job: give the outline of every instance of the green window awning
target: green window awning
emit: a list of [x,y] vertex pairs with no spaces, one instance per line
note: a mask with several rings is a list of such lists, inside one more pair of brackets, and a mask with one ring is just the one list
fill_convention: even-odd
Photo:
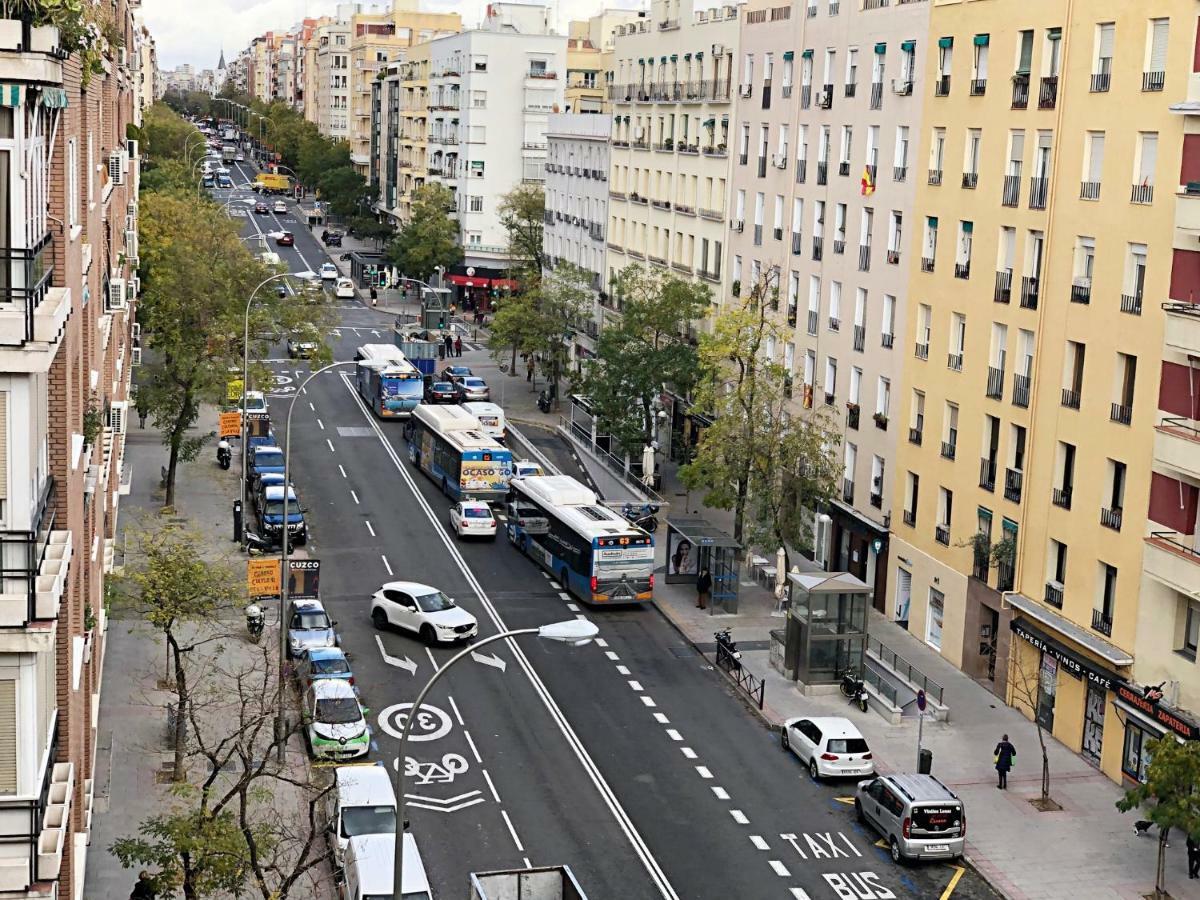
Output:
[[973,222],[969,221],[962,221],[962,229],[964,234],[973,234]]
[[900,46],[902,51],[908,53],[914,53],[916,41],[914,40],[908,40],[902,42]]
[[941,37],[938,41],[939,48],[947,49],[952,47],[954,41],[953,37]]
[[794,57],[794,51],[788,50],[790,51],[785,51],[782,58],[786,61],[791,61]]
[[696,52],[695,57],[698,61],[703,59],[705,53],[701,52]]
[[880,42],[875,44],[874,48],[874,52],[878,55],[884,55],[886,52],[886,43]]
[[703,127],[710,128],[710,129],[715,127],[716,122],[715,118],[709,118],[703,122]]
[[18,107],[23,105],[23,85],[17,84],[0,84],[0,106]]
[[807,49],[802,52],[802,58],[807,59],[812,59],[814,53],[813,49]]
[[975,46],[988,46],[989,44],[990,34],[978,34],[974,36],[973,42]]
[[44,107],[61,109],[68,107],[68,94],[63,88],[47,87],[42,89],[41,96],[41,103]]
[[687,52],[684,56],[684,60],[689,62],[692,58],[692,54]]
[[935,229],[938,227],[938,218],[934,216],[927,216],[927,222],[929,227]]
[[987,520],[990,522],[993,517],[991,510],[981,506],[977,508],[978,518]]
[[639,65],[645,65],[646,61],[643,57],[638,60]]
[[668,59],[666,55],[662,56],[660,62],[663,64],[667,63]]
[[676,54],[672,54],[670,58],[671,62],[676,62],[678,59],[678,55]]
[[1061,28],[1054,28],[1050,29],[1047,35],[1047,39],[1053,41],[1057,41],[1061,39]]

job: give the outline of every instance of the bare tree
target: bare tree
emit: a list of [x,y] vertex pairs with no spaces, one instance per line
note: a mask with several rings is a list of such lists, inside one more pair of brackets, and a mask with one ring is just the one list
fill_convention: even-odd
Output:
[[1041,753],[1042,767],[1041,790],[1040,796],[1033,804],[1041,811],[1052,811],[1062,808],[1050,797],[1050,765],[1045,732],[1038,716],[1038,711],[1040,692],[1040,671],[1036,668],[1031,669],[1019,659],[1020,654],[1014,649],[1009,656],[1009,688],[1011,693],[1010,702],[1027,708],[1036,728]]

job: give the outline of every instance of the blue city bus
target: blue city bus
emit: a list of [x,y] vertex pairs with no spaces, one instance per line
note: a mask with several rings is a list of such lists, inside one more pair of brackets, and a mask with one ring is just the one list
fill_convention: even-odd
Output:
[[521,516],[509,515],[505,528],[510,541],[558,579],[565,590],[588,604],[622,604],[647,602],[653,599],[655,556],[653,537],[598,501],[594,492],[571,477],[560,476],[529,476],[511,481],[514,506],[529,513]]
[[422,374],[395,346],[387,344],[368,344],[360,347],[356,355],[356,382],[359,393],[375,415],[384,418],[407,418],[423,399],[424,383]]
[[406,422],[404,431],[410,461],[438,485],[445,494],[454,500],[470,499],[500,504],[506,498],[512,471],[512,453],[482,431],[478,419],[459,406],[420,404]]

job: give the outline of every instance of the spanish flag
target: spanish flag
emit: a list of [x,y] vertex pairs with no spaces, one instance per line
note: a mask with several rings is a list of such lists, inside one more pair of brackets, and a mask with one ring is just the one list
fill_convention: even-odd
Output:
[[867,197],[871,196],[876,191],[875,183],[872,175],[869,166],[864,166],[863,176],[862,174],[860,191],[862,196]]

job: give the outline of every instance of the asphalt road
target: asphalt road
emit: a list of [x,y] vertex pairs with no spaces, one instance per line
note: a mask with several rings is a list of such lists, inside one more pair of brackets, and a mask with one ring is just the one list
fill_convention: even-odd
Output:
[[[374,732],[373,758],[394,765],[400,717],[425,681],[458,650],[425,647],[406,635],[375,632],[369,619],[369,597],[385,580],[415,580],[438,586],[479,619],[483,636],[583,615],[599,627],[601,640],[582,648],[568,648],[527,637],[486,647],[484,663],[468,657],[446,675],[418,715],[406,782],[412,827],[437,897],[466,896],[469,872],[529,865],[569,864],[590,898],[825,898],[858,900],[995,896],[972,871],[944,864],[897,868],[844,803],[852,784],[816,785],[728,684],[653,608],[581,609],[506,540],[466,544],[448,535],[447,503],[432,483],[408,463],[398,423],[378,421],[359,403],[348,368],[314,379],[293,415],[293,479],[309,513],[310,555],[322,559],[321,593],[350,656]],[[388,319],[359,304],[343,303],[330,342],[337,360],[351,359],[359,343],[389,339]],[[288,228],[298,245],[276,250],[294,271],[319,269],[324,252],[293,216],[249,217],[246,231]],[[305,364],[279,358],[269,405],[281,421]],[[391,663],[416,663],[415,675]]]

